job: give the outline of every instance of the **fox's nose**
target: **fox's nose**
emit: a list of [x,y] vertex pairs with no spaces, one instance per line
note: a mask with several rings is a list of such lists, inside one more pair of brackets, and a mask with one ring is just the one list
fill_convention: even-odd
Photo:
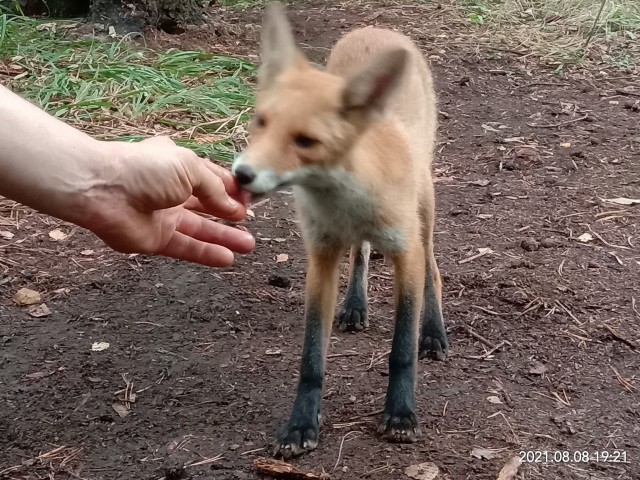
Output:
[[244,186],[249,184],[253,182],[256,177],[256,173],[250,166],[246,165],[239,165],[235,170],[235,175],[240,185]]

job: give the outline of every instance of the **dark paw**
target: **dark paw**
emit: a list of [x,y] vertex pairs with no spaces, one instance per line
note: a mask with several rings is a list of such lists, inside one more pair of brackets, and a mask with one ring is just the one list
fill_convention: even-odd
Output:
[[400,443],[411,443],[415,442],[417,437],[421,434],[421,430],[418,424],[417,418],[414,412],[407,410],[406,412],[393,414],[385,412],[383,415],[382,420],[379,426],[378,431],[384,438],[391,442]]
[[419,358],[428,358],[441,361],[445,360],[448,349],[448,345],[446,339],[429,336],[424,336],[420,338]]
[[423,325],[419,346],[419,358],[429,358],[441,361],[445,360],[449,347],[446,333],[443,325],[441,321],[437,322],[429,322]]
[[278,435],[278,439],[275,448],[275,456],[287,459],[298,456],[317,447],[319,434],[319,426],[309,424],[300,426],[288,427]]
[[369,327],[367,307],[360,302],[348,302],[339,314],[339,321],[338,326],[340,331],[361,331]]

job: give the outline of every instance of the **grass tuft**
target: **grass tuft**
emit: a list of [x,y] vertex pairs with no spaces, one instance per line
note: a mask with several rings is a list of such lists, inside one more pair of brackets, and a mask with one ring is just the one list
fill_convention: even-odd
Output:
[[11,17],[5,14],[0,17],[0,73],[4,62],[11,76],[7,79],[0,77],[1,81],[51,114],[99,138],[108,139],[138,140],[151,135],[163,134],[171,136],[177,143],[191,148],[199,154],[224,161],[230,161],[235,153],[234,143],[243,132],[241,127],[252,104],[252,82],[256,66],[242,59],[192,51],[173,50],[158,52],[132,45],[122,40],[84,40],[73,37],[76,25],[71,22],[44,22],[22,17]]

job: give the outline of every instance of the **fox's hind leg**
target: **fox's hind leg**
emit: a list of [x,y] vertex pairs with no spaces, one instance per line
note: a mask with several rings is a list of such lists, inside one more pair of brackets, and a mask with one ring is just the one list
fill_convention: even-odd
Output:
[[426,266],[426,273],[424,293],[424,309],[422,321],[419,348],[420,358],[429,357],[444,361],[448,348],[448,342],[442,314],[442,285],[441,278],[434,254],[435,195],[432,182],[428,182],[421,205],[422,237],[425,252]]
[[350,252],[350,265],[349,282],[347,292],[342,309],[338,318],[338,326],[341,331],[360,331],[369,326],[367,298],[368,272],[370,249],[370,243],[365,240],[362,244],[352,246]]

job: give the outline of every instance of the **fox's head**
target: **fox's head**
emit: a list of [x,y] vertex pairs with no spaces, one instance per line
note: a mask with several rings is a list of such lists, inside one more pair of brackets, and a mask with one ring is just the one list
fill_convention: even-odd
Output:
[[329,168],[344,165],[349,151],[366,128],[383,113],[386,102],[404,71],[408,56],[406,50],[396,49],[377,55],[364,66],[347,77],[338,76],[318,69],[311,65],[297,46],[283,8],[279,3],[268,4],[261,35],[261,62],[258,72],[258,88],[254,114],[249,126],[249,145],[235,159],[232,170],[242,187],[254,193],[265,193],[286,185],[304,185],[317,179],[319,171]]

